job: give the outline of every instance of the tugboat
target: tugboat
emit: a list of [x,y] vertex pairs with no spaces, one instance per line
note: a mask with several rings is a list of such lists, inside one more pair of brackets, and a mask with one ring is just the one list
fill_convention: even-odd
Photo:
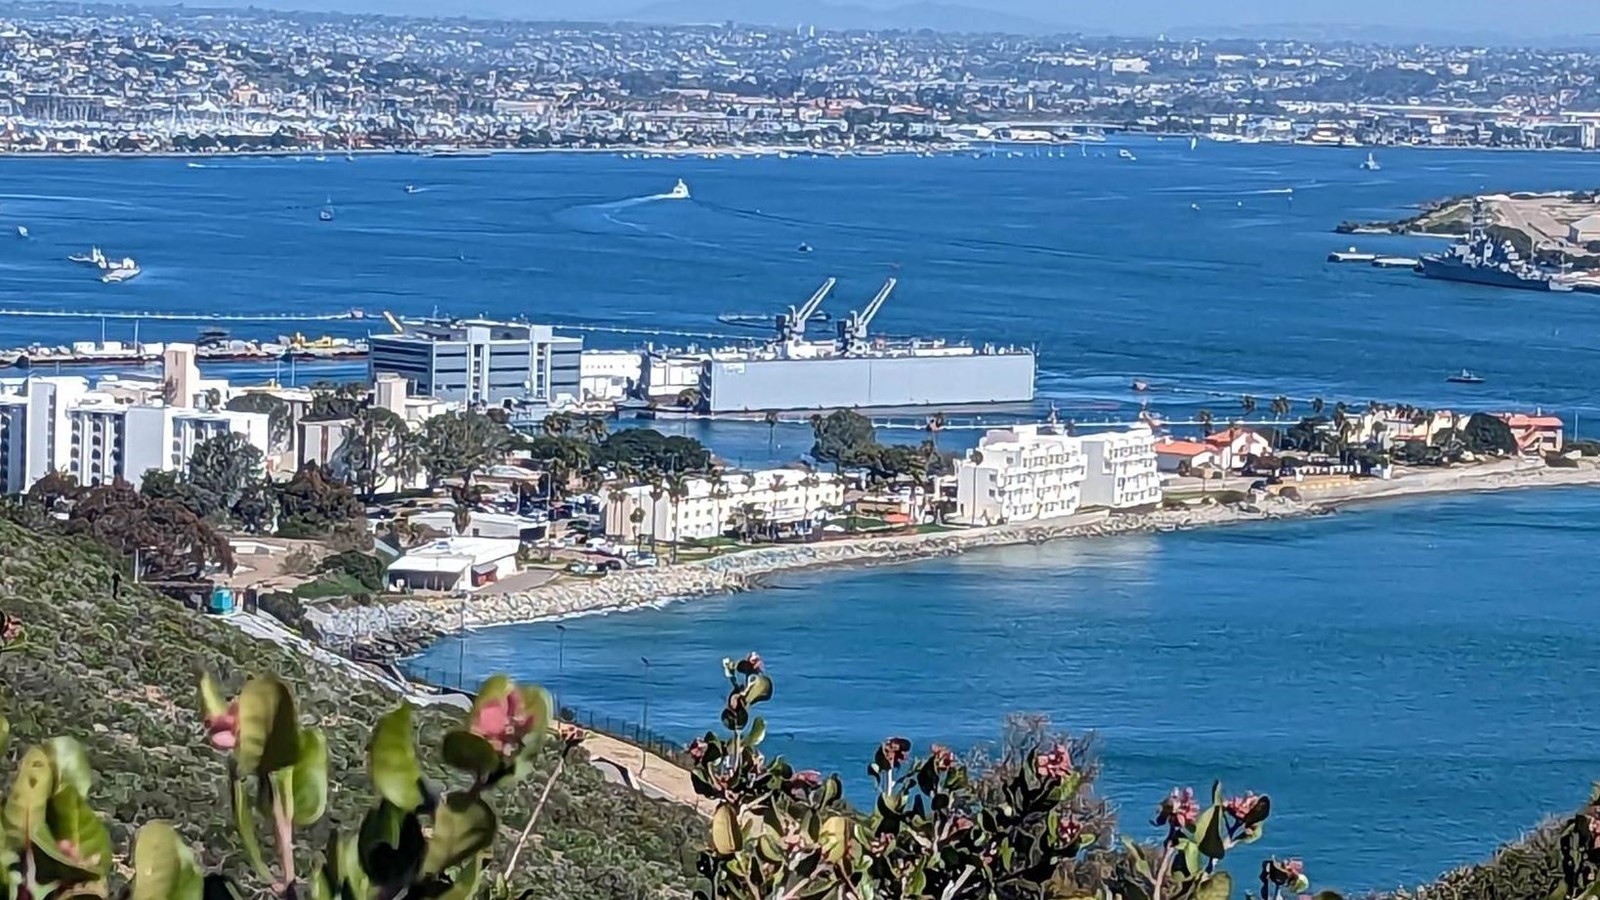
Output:
[[1466,369],[1462,369],[1460,373],[1447,377],[1446,381],[1450,383],[1475,385],[1484,383],[1484,379],[1476,374]]
[[1427,278],[1537,291],[1569,292],[1575,289],[1570,282],[1560,281],[1522,257],[1508,240],[1498,245],[1488,234],[1488,215],[1480,197],[1473,200],[1471,225],[1468,237],[1441,253],[1423,255],[1420,261],[1421,272]]
[[1361,169],[1367,171],[1377,171],[1381,170],[1381,166],[1375,158],[1374,154],[1370,152],[1365,159],[1360,165]]
[[666,196],[667,199],[690,199],[690,192],[688,187],[682,179],[678,179],[674,187]]

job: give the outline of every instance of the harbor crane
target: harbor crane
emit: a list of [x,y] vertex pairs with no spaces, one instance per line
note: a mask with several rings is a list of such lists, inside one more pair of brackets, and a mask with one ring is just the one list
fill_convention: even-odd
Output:
[[830,276],[811,297],[797,309],[792,305],[786,313],[779,314],[776,319],[776,325],[780,341],[786,344],[798,342],[803,340],[808,321],[815,314],[838,280]]
[[858,354],[868,350],[869,338],[868,330],[871,323],[897,285],[897,279],[891,276],[863,310],[853,312],[846,318],[838,323],[838,339],[840,352],[848,354]]

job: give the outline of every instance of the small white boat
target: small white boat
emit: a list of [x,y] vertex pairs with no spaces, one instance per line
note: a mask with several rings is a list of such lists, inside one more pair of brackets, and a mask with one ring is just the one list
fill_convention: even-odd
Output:
[[19,238],[27,239],[31,236],[26,226],[18,225],[16,231]]
[[1189,144],[1190,151],[1197,149],[1198,143],[1198,136],[1191,136]]
[[1370,151],[1365,160],[1360,165],[1360,169],[1368,171],[1377,171],[1381,170],[1381,166],[1375,157]]
[[682,179],[678,179],[675,185],[672,189],[666,196],[667,199],[689,199],[691,195],[688,186]]
[[1123,160],[1136,161],[1137,157],[1128,149],[1124,148],[1118,150],[1118,157]]
[[101,282],[106,283],[121,283],[132,279],[141,274],[141,270],[130,257],[115,266],[106,270],[101,276]]
[[410,194],[414,194],[418,192],[417,187],[413,184],[407,184],[404,189],[405,193]]

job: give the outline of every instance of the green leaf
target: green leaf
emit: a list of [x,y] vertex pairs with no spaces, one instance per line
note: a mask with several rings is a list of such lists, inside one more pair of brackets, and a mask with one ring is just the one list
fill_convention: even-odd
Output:
[[484,780],[496,772],[504,765],[500,755],[486,739],[469,731],[457,729],[446,733],[442,741],[441,754],[445,763]]
[[321,819],[326,810],[328,791],[327,769],[328,765],[326,741],[321,731],[313,728],[301,731],[299,737],[300,741],[299,756],[292,770],[292,815],[294,824],[303,827],[311,825]]
[[403,811],[415,810],[422,805],[423,799],[419,785],[421,774],[415,751],[412,721],[412,707],[407,702],[379,720],[373,732],[368,747],[369,774],[380,795],[391,804]]
[[234,824],[247,858],[257,875],[264,881],[271,882],[271,874],[265,864],[255,830],[254,814],[246,792],[245,781],[234,778],[231,796]]
[[1184,839],[1180,841],[1180,851],[1183,855],[1184,873],[1191,876],[1200,874],[1203,870],[1203,859],[1198,843],[1192,840]]
[[1262,795],[1257,798],[1256,803],[1249,813],[1243,818],[1243,824],[1247,827],[1258,825],[1267,819],[1270,813],[1270,800],[1268,796]]
[[212,718],[224,715],[227,711],[228,704],[217,682],[208,672],[201,676],[199,683],[199,695],[201,712],[204,717]]
[[1232,888],[1231,876],[1225,871],[1217,871],[1200,883],[1194,896],[1196,900],[1230,900]]
[[44,825],[47,806],[54,789],[55,777],[53,764],[47,752],[37,746],[29,749],[20,762],[3,810],[3,819],[6,833],[20,843],[28,840],[36,829]]
[[522,709],[534,724],[521,755],[527,757],[542,744],[552,727],[553,715],[553,700],[546,689],[535,686],[524,686],[517,689]]
[[46,746],[55,770],[55,790],[58,792],[68,787],[75,789],[80,798],[88,796],[92,785],[92,769],[87,755],[81,744],[69,737],[58,737],[50,740]]
[[1223,807],[1214,805],[1202,812],[1196,826],[1195,832],[1201,853],[1212,859],[1222,859],[1226,851],[1226,844],[1223,832]]
[[[50,800],[47,812],[48,829],[52,842],[38,847],[55,861],[75,872],[86,876],[85,880],[97,880],[106,876],[112,861],[112,847],[107,829],[74,786],[66,785],[59,788]],[[60,842],[69,842],[76,850],[76,859],[60,846]]]
[[733,856],[743,845],[743,830],[732,807],[725,803],[719,805],[714,813],[711,825],[711,843],[713,851],[721,856]]
[[134,876],[132,888],[132,900],[200,900],[203,883],[194,870],[191,855],[169,823],[157,819],[140,828],[136,836],[133,858]]
[[474,858],[468,862],[456,876],[453,881],[451,888],[441,896],[439,900],[470,900],[476,895],[482,873],[482,862],[480,858]]
[[0,715],[0,757],[3,757],[9,744],[10,735],[11,731],[9,722],[4,715]]
[[252,677],[245,685],[239,697],[239,741],[236,757],[239,768],[244,772],[263,775],[293,766],[299,754],[298,724],[293,697],[286,686],[274,676]]
[[758,674],[751,677],[744,688],[744,698],[747,704],[751,706],[765,701],[771,698],[773,691],[773,684],[771,679],[763,674]]
[[1147,881],[1154,882],[1154,877],[1147,858],[1135,841],[1124,834],[1121,839],[1128,858],[1132,861],[1137,873]]
[[744,743],[749,747],[753,748],[758,747],[766,735],[767,729],[765,719],[758,717],[752,720],[749,730],[745,736]]
[[422,871],[424,875],[438,875],[475,856],[492,845],[497,826],[495,814],[481,798],[473,794],[457,792],[450,794],[434,813],[433,831],[424,856]]
[[838,863],[844,859],[848,851],[850,834],[853,829],[850,819],[844,816],[833,816],[823,823],[819,842],[829,863]]

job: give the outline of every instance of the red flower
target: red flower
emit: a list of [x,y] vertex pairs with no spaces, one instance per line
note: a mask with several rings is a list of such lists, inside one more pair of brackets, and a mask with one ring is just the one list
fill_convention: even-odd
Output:
[[219,750],[228,751],[237,747],[239,738],[238,702],[236,698],[229,705],[226,712],[220,715],[205,717],[204,722],[207,732],[207,738],[213,747]]
[[949,771],[955,767],[956,761],[953,751],[943,746],[935,744],[931,749],[930,756],[936,770],[942,772]]
[[1042,778],[1063,779],[1072,774],[1073,768],[1068,747],[1058,744],[1048,752],[1036,757],[1036,772]]
[[815,770],[803,770],[794,773],[785,785],[789,790],[813,789],[819,787],[822,781],[820,773]]
[[486,740],[502,755],[519,748],[534,724],[532,714],[525,706],[518,692],[512,689],[502,697],[483,703],[475,713],[470,725],[470,730]]
[[1242,820],[1248,816],[1258,804],[1261,798],[1253,792],[1247,792],[1244,796],[1230,798],[1224,805],[1225,810],[1232,818]]
[[1068,816],[1058,820],[1057,835],[1061,843],[1065,845],[1073,845],[1083,833],[1082,824],[1074,817]]
[[1291,881],[1300,878],[1304,872],[1304,865],[1301,859],[1290,859],[1281,862],[1281,868]]
[[959,815],[952,821],[952,830],[957,833],[969,830],[974,826],[973,820],[969,817],[965,815]]
[[20,639],[23,631],[21,620],[0,612],[0,646],[4,646]]
[[906,738],[892,737],[883,742],[881,749],[884,756],[887,760],[890,767],[894,768],[904,764],[909,756],[911,744]]
[[1166,825],[1176,829],[1192,828],[1198,820],[1199,808],[1192,788],[1186,787],[1181,789],[1175,788],[1159,807],[1155,824]]
[[702,761],[706,754],[707,750],[707,745],[702,739],[696,739],[691,742],[687,749],[688,754],[693,761],[698,764]]
[[764,664],[761,656],[755,652],[750,652],[742,662],[739,669],[746,674],[756,674],[764,672]]

